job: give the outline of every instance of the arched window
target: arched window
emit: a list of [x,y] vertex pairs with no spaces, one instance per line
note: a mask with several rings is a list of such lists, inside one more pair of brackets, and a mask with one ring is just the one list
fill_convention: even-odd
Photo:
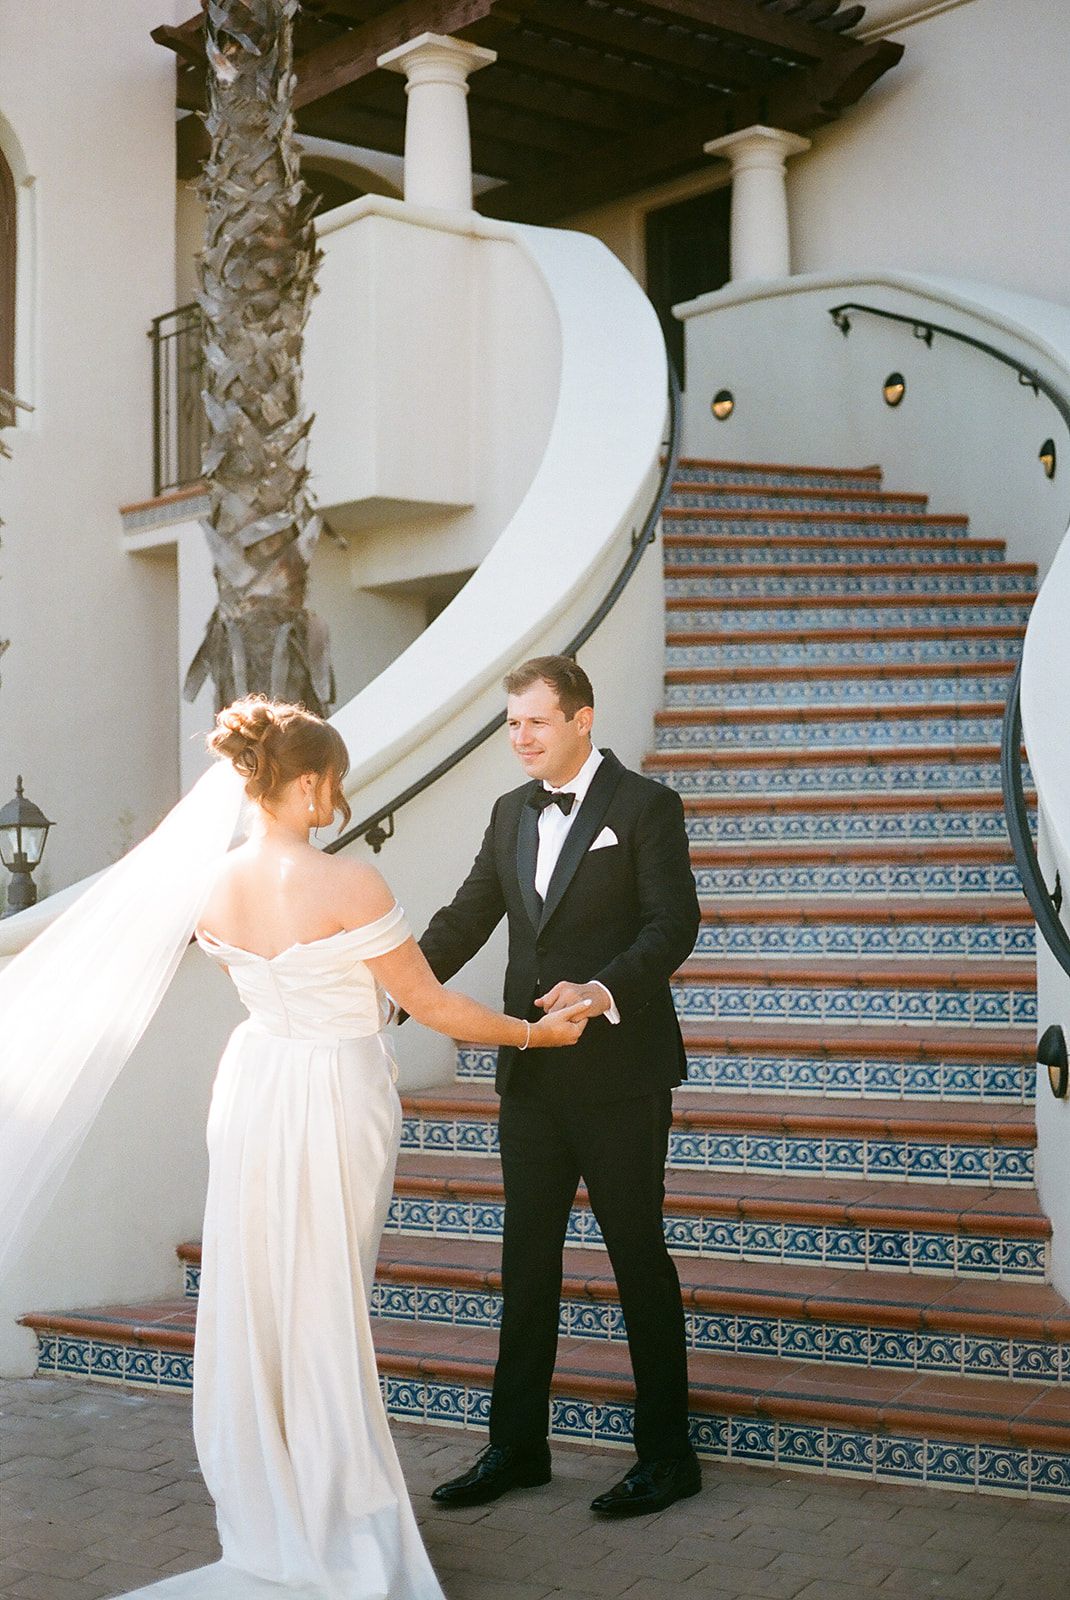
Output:
[[16,190],[10,166],[0,150],[0,386],[13,394],[15,386],[16,249]]

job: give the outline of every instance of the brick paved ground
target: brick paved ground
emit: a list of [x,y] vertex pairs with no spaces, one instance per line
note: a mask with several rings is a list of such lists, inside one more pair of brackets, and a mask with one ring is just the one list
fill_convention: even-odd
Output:
[[[1070,1600],[1070,1507],[851,1483],[726,1466],[706,1466],[704,1493],[657,1516],[617,1525],[600,1524],[587,1510],[592,1495],[613,1481],[627,1459],[584,1448],[555,1446],[555,1479],[544,1489],[515,1492],[493,1506],[448,1514],[434,1512],[427,1495],[434,1483],[469,1464],[474,1441],[447,1430],[398,1425],[398,1446],[430,1553],[450,1600],[843,1600]],[[102,1600],[217,1557],[213,1515],[193,1454],[188,1397],[150,1395],[60,1380],[0,1382],[0,1595],[3,1600]]]

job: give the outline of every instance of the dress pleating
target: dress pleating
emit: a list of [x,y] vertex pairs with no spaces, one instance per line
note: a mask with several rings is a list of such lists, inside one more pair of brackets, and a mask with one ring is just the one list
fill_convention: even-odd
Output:
[[201,935],[204,950],[228,969],[251,1016],[233,1034],[218,1068],[208,1123],[209,1172],[194,1361],[194,1433],[201,1469],[216,1507],[223,1562],[138,1591],[160,1600],[443,1600],[416,1525],[381,1398],[368,1312],[379,1242],[390,1202],[401,1124],[394,1059],[382,1028],[388,1004],[363,962],[402,944],[409,934],[399,906],[374,924],[286,950],[271,961]]

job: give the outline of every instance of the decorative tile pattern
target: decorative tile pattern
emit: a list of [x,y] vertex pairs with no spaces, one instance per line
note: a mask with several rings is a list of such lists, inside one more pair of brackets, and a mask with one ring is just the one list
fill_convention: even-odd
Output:
[[840,574],[713,576],[666,577],[663,584],[667,602],[687,598],[707,598],[712,603],[729,598],[778,601],[790,604],[797,599],[863,597],[877,599],[907,597],[961,599],[999,598],[1031,592],[1033,586],[1019,573],[1001,567],[969,574],[921,573],[910,571],[886,573],[875,569],[866,575]]
[[729,512],[766,510],[773,513],[810,512],[853,513],[867,515],[875,513],[917,516],[924,513],[924,504],[919,504],[918,497],[881,494],[877,500],[871,494],[852,497],[849,493],[796,495],[763,493],[757,488],[741,493],[718,490],[709,485],[704,487],[696,483],[696,488],[673,488],[668,504],[674,509],[702,508]]
[[849,1058],[752,1054],[743,1051],[721,1054],[691,1051],[688,1055],[688,1089],[800,1096],[817,1098],[858,1097],[898,1099],[1032,1103],[1035,1097],[1036,1065],[1030,1058],[1020,1063]]
[[[665,1235],[672,1253],[727,1260],[744,1259],[841,1266],[845,1268],[949,1273],[982,1278],[1000,1277],[1024,1281],[1046,1277],[1048,1248],[1042,1239],[919,1231],[911,1228],[887,1229],[839,1224],[800,1223],[668,1212],[665,1218]],[[441,1197],[394,1195],[386,1230],[393,1234],[501,1241],[502,1204]],[[603,1243],[593,1213],[579,1206],[572,1211],[566,1236],[566,1248],[601,1248]]]
[[1021,892],[1018,874],[1013,862],[847,862],[698,866],[694,873],[700,898],[716,900],[729,895],[778,898],[876,896],[919,898],[933,896],[1013,896]]
[[901,547],[872,540],[848,544],[821,540],[772,542],[747,539],[721,545],[715,525],[701,538],[681,538],[676,534],[674,521],[666,522],[664,545],[666,566],[760,566],[774,569],[785,566],[868,566],[891,569],[965,563],[982,568],[1003,561],[1003,548],[965,539],[913,540]]
[[[1032,1449],[914,1437],[778,1419],[693,1413],[690,1422],[691,1441],[700,1457],[770,1467],[969,1492],[1028,1495],[1064,1502],[1070,1495],[1070,1456]],[[489,1393],[471,1386],[387,1375],[383,1386],[389,1413],[403,1419],[433,1421],[460,1427],[485,1427]],[[632,1408],[555,1395],[551,1403],[551,1438],[630,1449]]]
[[864,843],[913,844],[955,842],[1008,844],[1003,810],[962,803],[955,809],[912,809],[895,812],[855,810],[806,812],[782,810],[747,813],[723,811],[687,816],[687,832],[692,845],[758,845]]
[[666,609],[666,629],[672,633],[701,632],[727,636],[757,632],[813,632],[854,630],[867,631],[913,629],[929,629],[940,632],[962,628],[1024,628],[1030,611],[1030,603],[1009,603],[969,604],[964,601],[960,603],[903,606],[890,603],[853,606],[831,604],[796,609],[756,603],[753,609],[720,610],[709,608]]
[[711,724],[663,724],[656,729],[655,747],[658,752],[721,753],[742,751],[758,756],[773,751],[788,753],[815,750],[867,751],[932,746],[952,747],[984,745],[999,742],[1003,714],[998,708],[989,716],[930,715],[923,717],[882,717],[871,720],[834,720],[755,723],[724,720]]
[[[655,777],[685,798],[750,797],[760,800],[806,796],[843,797],[914,795],[935,797],[991,790],[994,779],[998,784],[998,765],[987,760],[908,760],[862,761],[847,755],[839,763],[766,765],[677,769],[658,766]],[[1023,772],[1023,782],[1030,783]]]
[[839,538],[860,538],[908,540],[925,540],[937,537],[961,537],[964,531],[960,522],[954,518],[907,516],[893,523],[868,520],[862,513],[824,521],[819,518],[802,522],[795,518],[771,512],[764,518],[744,519],[730,515],[719,517],[681,515],[664,519],[666,528],[674,533],[718,537],[728,535],[754,538],[756,544],[770,537],[789,537],[793,539],[835,540]]
[[1032,980],[1004,988],[968,988],[935,984],[913,986],[905,976],[901,982],[863,987],[831,980],[825,983],[694,981],[673,987],[673,997],[681,1022],[761,1021],[773,1024],[818,1022],[828,1025],[898,1025],[904,1023],[954,1027],[1000,1028],[1036,1026],[1036,994]]
[[858,637],[828,640],[793,637],[800,629],[799,613],[793,613],[794,627],[781,640],[736,640],[731,637],[737,630],[729,628],[727,640],[716,643],[668,643],[665,664],[671,670],[773,668],[815,669],[856,666],[927,665],[938,666],[1016,663],[1022,649],[1019,637],[987,637],[981,634],[959,638],[886,639],[865,637],[863,620],[857,621]]
[[837,679],[783,680],[742,679],[708,683],[700,682],[668,683],[665,693],[665,706],[670,709],[710,708],[711,714],[739,709],[777,709],[794,710],[821,706],[833,710],[861,708],[897,708],[943,706],[990,701],[1002,711],[1010,681],[1002,674],[943,676],[936,674],[926,677]]
[[1003,959],[1031,960],[1035,954],[1035,935],[1032,923],[963,923],[899,922],[890,920],[886,923],[854,922],[746,922],[702,923],[693,954],[705,958],[810,961],[824,959],[945,959],[997,961]]
[[693,464],[683,463],[678,465],[675,481],[681,483],[744,485],[825,488],[844,490],[880,491],[880,474],[863,471],[857,473],[841,472],[800,471],[789,466],[778,467],[709,463]]

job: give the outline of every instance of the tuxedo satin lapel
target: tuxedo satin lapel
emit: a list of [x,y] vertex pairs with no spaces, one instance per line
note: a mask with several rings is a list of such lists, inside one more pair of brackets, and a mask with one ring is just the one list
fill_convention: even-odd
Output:
[[525,803],[521,807],[517,836],[517,870],[519,885],[525,908],[534,928],[538,928],[542,914],[542,905],[534,885],[538,844],[538,814],[535,809]]
[[618,785],[624,769],[612,752],[606,751],[571,828],[566,837],[549,883],[538,926],[544,926],[560,902],[585,854],[600,830],[603,819]]

